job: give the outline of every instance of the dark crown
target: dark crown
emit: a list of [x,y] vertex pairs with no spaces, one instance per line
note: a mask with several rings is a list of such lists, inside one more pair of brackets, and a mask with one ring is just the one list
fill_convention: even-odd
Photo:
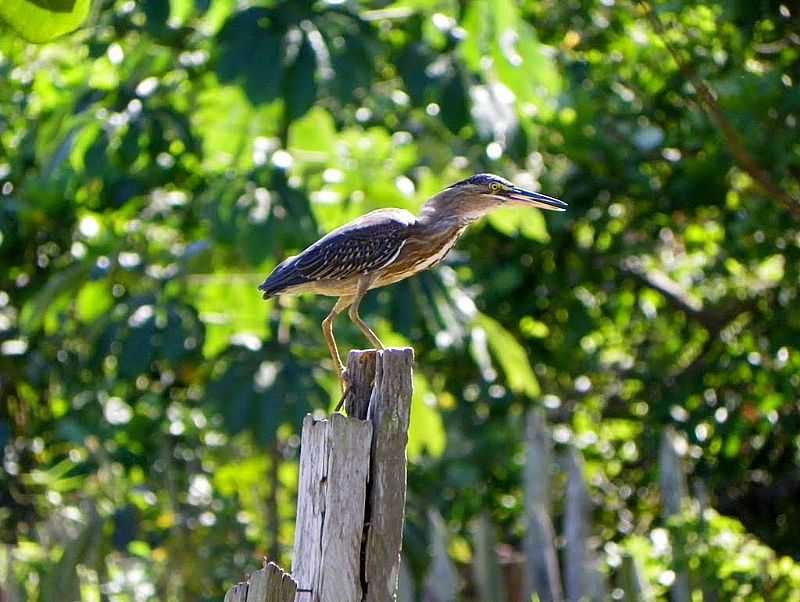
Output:
[[480,173],[469,177],[455,183],[449,187],[452,188],[464,185],[487,185],[493,182],[497,182],[506,185],[510,185],[510,182],[503,178],[494,174]]

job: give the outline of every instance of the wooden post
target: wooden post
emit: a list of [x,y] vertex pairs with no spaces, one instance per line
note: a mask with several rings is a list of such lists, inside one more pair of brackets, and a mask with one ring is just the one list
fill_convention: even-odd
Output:
[[588,593],[588,585],[586,577],[587,555],[587,541],[590,533],[589,520],[590,505],[588,493],[582,474],[582,459],[577,450],[571,449],[566,454],[567,487],[566,491],[564,523],[564,535],[566,540],[565,551],[565,579],[566,599],[570,602],[577,602]]
[[388,602],[396,599],[406,492],[406,461],[405,452],[411,404],[413,353],[412,349],[389,349],[380,351],[351,351],[348,364],[350,388],[345,404],[350,417],[335,414],[326,420],[305,419],[301,443],[300,480],[298,492],[298,512],[294,552],[293,574],[300,587],[295,602]]
[[566,453],[565,459],[567,476],[567,487],[565,499],[564,534],[566,540],[565,551],[565,582],[566,598],[568,602],[578,602],[584,600],[600,601],[608,599],[608,590],[604,576],[600,571],[597,555],[590,546],[591,526],[591,502],[588,489],[583,476],[583,456],[577,448],[573,448]]
[[261,569],[253,573],[247,581],[237,584],[229,590],[224,598],[224,602],[294,602],[298,584],[291,577],[275,564],[270,562]]
[[652,596],[645,578],[643,576],[639,564],[631,554],[627,552],[623,554],[619,577],[619,585],[623,592],[622,602],[651,602]]
[[[659,455],[660,471],[660,485],[663,515],[665,519],[682,512],[684,503],[688,496],[688,491],[680,446],[685,446],[685,442],[672,427],[667,427],[664,431],[662,438]],[[684,567],[676,571],[676,577],[670,591],[670,597],[673,602],[689,602],[691,598],[691,591],[688,573]]]
[[478,595],[478,599],[482,601],[504,602],[508,600],[497,555],[497,542],[495,534],[495,530],[488,512],[483,511],[472,526],[472,535],[474,550],[474,555],[472,563],[472,572]]
[[377,352],[374,381],[366,418],[371,422],[373,428],[368,499],[366,513],[367,530],[363,577],[366,587],[365,602],[387,602],[396,599],[400,566],[407,480],[407,464],[406,453],[412,393],[413,350],[407,349],[389,349]]
[[449,538],[447,528],[443,518],[436,510],[429,510],[429,517],[431,544],[431,563],[425,580],[422,598],[423,602],[454,602],[458,599],[459,589],[459,576],[457,570],[449,556],[448,551]]
[[526,556],[525,567],[525,600],[530,600],[535,592],[542,602],[561,602],[563,598],[558,562],[555,547],[555,535],[550,517],[551,499],[552,439],[545,420],[544,413],[540,408],[530,412],[527,419],[526,440],[527,453],[524,477],[526,500],[527,529],[524,544]]
[[372,425],[368,422],[349,419],[337,413],[325,420],[316,420],[310,414],[305,418],[302,431],[297,513],[292,574],[300,589],[296,597],[297,602],[338,602],[342,600],[361,601],[362,590],[360,576],[361,565],[360,556],[364,517]]
[[337,413],[323,420],[307,415],[302,428],[297,513],[291,578],[272,563],[228,591],[224,602],[389,602],[396,601],[406,495],[406,451],[412,392],[413,350],[407,348],[351,352],[349,359],[350,389],[344,403],[350,417]]

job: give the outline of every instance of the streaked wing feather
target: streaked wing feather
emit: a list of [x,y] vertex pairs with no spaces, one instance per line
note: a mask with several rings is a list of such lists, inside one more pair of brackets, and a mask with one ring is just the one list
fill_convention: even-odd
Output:
[[406,223],[393,220],[387,220],[383,222],[369,224],[333,233],[308,249],[298,258],[295,267],[305,277],[312,280],[329,279],[343,279],[384,268],[396,258],[405,243],[408,227]]

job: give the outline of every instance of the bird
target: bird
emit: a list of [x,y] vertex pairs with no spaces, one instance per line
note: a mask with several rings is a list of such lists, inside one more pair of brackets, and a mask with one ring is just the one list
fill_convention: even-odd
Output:
[[546,210],[565,211],[567,203],[549,196],[518,187],[503,177],[488,173],[479,173],[450,185],[427,201],[417,216],[405,210],[390,208],[374,210],[330,232],[298,254],[287,258],[277,265],[258,288],[265,300],[278,296],[308,293],[339,297],[331,311],[322,322],[322,330],[345,397],[348,387],[346,369],[340,357],[333,330],[335,318],[346,309],[351,320],[377,350],[385,346],[359,315],[359,304],[369,290],[393,284],[439,264],[458,241],[468,226],[495,209],[506,207],[535,207]]

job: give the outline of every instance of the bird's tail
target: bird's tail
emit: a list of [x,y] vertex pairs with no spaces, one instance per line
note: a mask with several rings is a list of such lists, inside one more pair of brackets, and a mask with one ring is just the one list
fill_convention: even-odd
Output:
[[263,293],[262,298],[266,300],[284,292],[287,288],[308,282],[308,278],[304,276],[295,269],[292,263],[295,257],[289,257],[278,265],[266,279],[257,289]]
[[271,291],[272,287],[268,286],[268,281],[266,281],[260,285],[259,285],[258,289],[262,294],[262,300],[268,300],[275,295],[276,291],[272,290]]
[[262,299],[267,300],[282,293],[289,287],[304,283],[308,280],[300,275],[293,277],[275,277],[271,276],[260,285],[258,289],[262,294]]

